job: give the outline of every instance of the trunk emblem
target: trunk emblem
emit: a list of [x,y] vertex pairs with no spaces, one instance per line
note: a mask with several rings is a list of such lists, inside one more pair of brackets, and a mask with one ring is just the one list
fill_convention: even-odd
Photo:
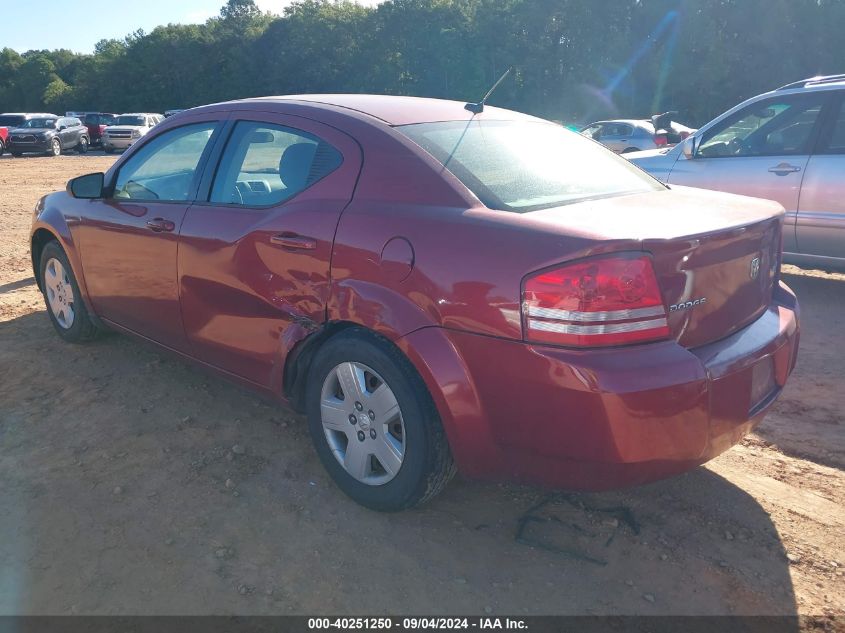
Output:
[[756,257],[751,260],[750,265],[750,279],[755,279],[759,276],[760,262],[760,257]]
[[705,304],[707,300],[706,296],[692,300],[688,301],[670,305],[670,312],[673,312],[681,310],[685,310],[693,308],[697,306]]

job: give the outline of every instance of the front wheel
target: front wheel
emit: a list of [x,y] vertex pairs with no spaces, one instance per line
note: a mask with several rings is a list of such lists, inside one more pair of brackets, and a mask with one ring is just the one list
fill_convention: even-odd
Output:
[[79,154],[84,154],[88,152],[89,146],[89,140],[85,137],[81,137],[78,145],[76,149]]
[[64,340],[75,343],[88,341],[96,337],[99,330],[90,317],[82,300],[80,291],[67,257],[60,245],[55,241],[51,241],[43,249],[40,260],[41,286],[50,319],[56,331]]
[[58,138],[54,138],[51,143],[51,146],[48,155],[56,157],[61,155],[61,143]]
[[442,490],[455,473],[454,463],[437,411],[423,381],[405,356],[390,343],[363,329],[351,328],[333,337],[320,348],[311,364],[306,389],[306,401],[309,429],[317,452],[325,468],[341,490],[361,505],[380,511],[398,511],[424,503]]

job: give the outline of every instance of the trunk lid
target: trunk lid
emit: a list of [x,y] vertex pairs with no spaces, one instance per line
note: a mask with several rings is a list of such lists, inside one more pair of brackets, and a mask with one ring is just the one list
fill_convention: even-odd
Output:
[[532,213],[534,220],[556,224],[585,237],[617,241],[621,249],[638,248],[652,255],[656,275],[668,312],[668,323],[673,337],[686,347],[694,348],[726,337],[757,319],[771,302],[780,267],[781,234],[784,211],[777,203],[751,198],[682,187],[674,187],[671,191],[625,196]]

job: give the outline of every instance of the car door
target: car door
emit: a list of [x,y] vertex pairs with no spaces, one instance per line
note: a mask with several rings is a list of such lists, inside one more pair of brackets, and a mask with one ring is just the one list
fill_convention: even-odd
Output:
[[822,112],[828,103],[827,94],[816,92],[778,96],[753,103],[718,122],[703,132],[699,138],[696,154],[690,159],[680,157],[668,178],[668,183],[705,188],[773,200],[783,205],[787,213],[784,230],[784,251],[797,252],[795,227],[801,184],[809,158],[809,152],[818,134]]
[[631,125],[620,123],[608,123],[603,126],[600,138],[601,142],[616,153],[621,153],[630,146],[629,142],[633,129]]
[[336,129],[302,117],[251,111],[233,113],[227,140],[215,173],[209,173],[200,189],[206,191],[208,202],[192,205],[183,223],[179,253],[179,277],[182,313],[194,357],[254,383],[270,387],[280,375],[286,351],[306,331],[324,322],[330,286],[330,264],[334,235],[341,213],[351,199],[362,161],[358,143]]
[[79,231],[85,280],[95,312],[104,319],[167,346],[182,351],[186,345],[179,304],[177,278],[177,255],[178,235],[185,213],[195,196],[203,166],[222,126],[221,115],[207,115],[186,120],[181,125],[152,136],[129,155],[113,173],[104,199],[90,201]]
[[845,91],[840,91],[831,110],[831,115],[823,128],[815,151],[808,162],[801,190],[797,220],[797,240],[798,252],[808,255],[838,258],[845,258],[845,164]]
[[70,149],[73,145],[72,138],[74,134],[74,131],[69,118],[59,118],[56,125],[57,132],[61,145],[62,149]]

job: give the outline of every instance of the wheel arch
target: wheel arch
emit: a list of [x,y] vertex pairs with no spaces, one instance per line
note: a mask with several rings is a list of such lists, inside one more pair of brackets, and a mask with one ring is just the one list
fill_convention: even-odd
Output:
[[36,209],[37,219],[32,229],[30,238],[31,256],[34,277],[39,288],[43,291],[40,267],[40,260],[44,247],[51,241],[56,241],[62,249],[67,257],[84,302],[90,317],[97,325],[102,326],[91,304],[79,254],[64,215],[54,207],[49,205],[42,198]]
[[305,393],[310,365],[320,348],[337,335],[351,328],[363,330],[385,345],[391,347],[403,356],[420,377],[428,392],[438,413],[458,469],[470,476],[484,476],[490,465],[502,459],[497,446],[490,433],[480,397],[468,368],[458,348],[450,339],[447,331],[439,327],[425,327],[393,340],[373,329],[351,321],[332,321],[300,340],[287,355],[282,378],[282,391],[290,406],[299,413],[305,413]]
[[54,241],[58,242],[67,253],[67,251],[57,235],[44,227],[39,227],[33,233],[31,237],[31,258],[34,276],[38,288],[43,291],[40,264],[41,254],[44,248],[49,242]]

